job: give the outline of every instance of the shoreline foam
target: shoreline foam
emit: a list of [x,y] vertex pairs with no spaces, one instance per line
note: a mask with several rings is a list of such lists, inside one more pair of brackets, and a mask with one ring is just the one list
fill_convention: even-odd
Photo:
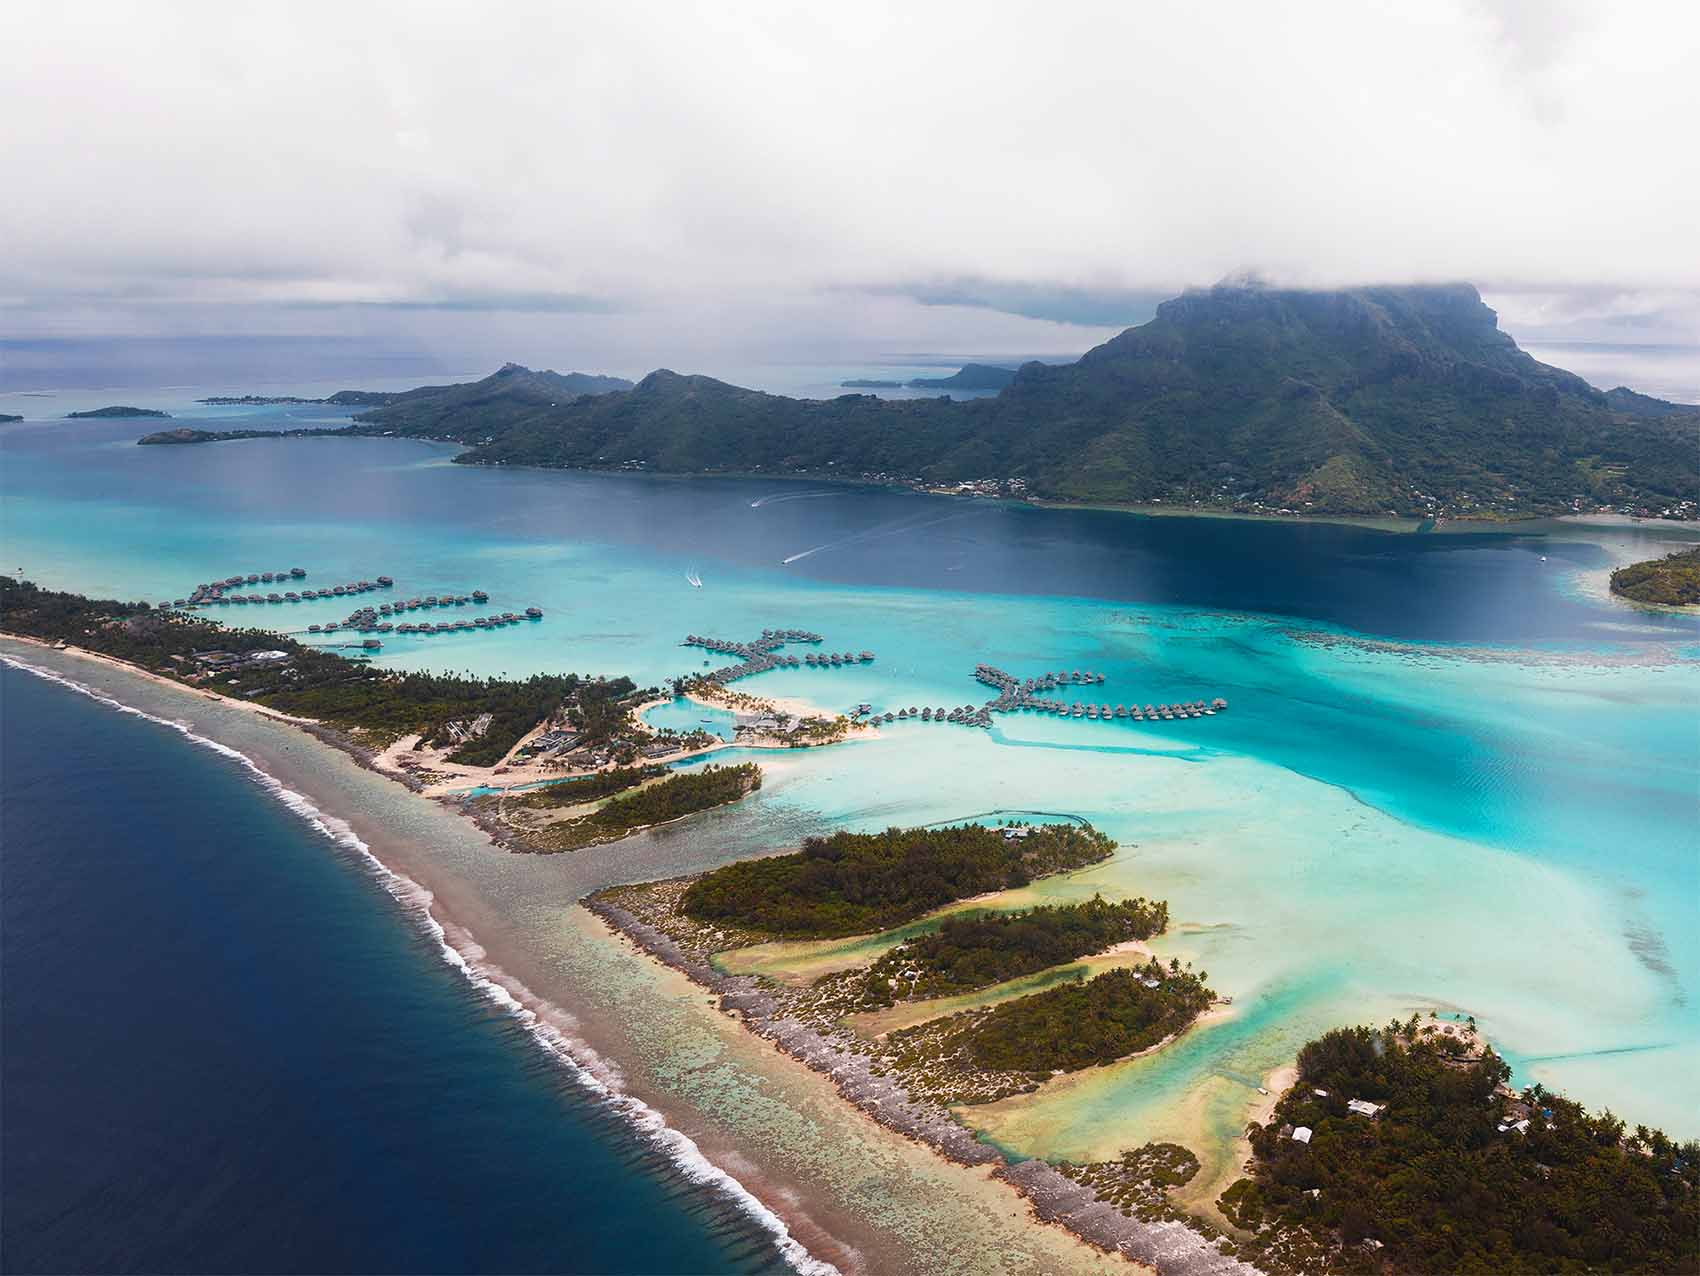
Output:
[[[378,855],[348,820],[328,814],[329,802],[308,797],[283,778],[322,761],[335,764],[323,779],[332,791],[368,780],[386,790],[398,778],[372,767],[369,754],[309,721],[290,721],[156,677],[113,658],[32,642],[52,664],[59,658],[169,691],[207,712],[235,706],[257,729],[260,761],[205,732],[213,729],[127,704],[120,693],[32,663],[0,646],[0,661],[119,710],[168,727],[230,759],[340,850],[353,851],[408,918],[481,994],[518,1019],[546,1053],[682,1176],[708,1189],[768,1233],[785,1263],[809,1276],[870,1271],[980,1271],[983,1258],[1001,1272],[1012,1255],[1028,1260],[1025,1270],[1055,1274],[1123,1269],[1124,1259],[1064,1228],[1032,1228],[1030,1220],[1053,1221],[1046,1205],[1013,1212],[1007,1183],[963,1169],[873,1122],[791,1056],[735,1050],[727,1065],[744,1078],[740,1094],[756,1093],[808,1127],[812,1149],[827,1146],[820,1130],[841,1122],[849,1135],[835,1155],[796,1164],[784,1146],[768,1148],[769,1131],[739,1121],[739,1108],[704,1107],[701,1094],[676,1089],[647,1052],[636,1055],[637,1075],[630,1079],[609,1049],[649,1051],[655,1045],[616,1019],[580,1018],[532,989],[563,979],[551,953],[508,919],[488,877],[472,882],[447,852],[395,832],[362,804],[347,808],[385,838],[394,836],[395,862]],[[669,981],[689,989],[689,980],[663,963],[634,959],[629,970],[649,984],[643,995],[678,1001]],[[466,828],[454,808],[438,800],[407,801],[419,792],[404,784],[396,793],[397,808]],[[721,1041],[752,1041],[734,1021],[710,1007],[699,1007],[694,1022],[712,1024]],[[865,1199],[862,1179],[877,1164],[891,1172],[889,1199]],[[584,921],[583,932],[619,951],[602,926],[577,908],[578,894],[560,903]],[[488,834],[474,823],[465,837],[493,850]],[[309,743],[296,753],[293,733],[266,738],[286,727],[295,727]],[[862,1168],[848,1185],[837,1173],[850,1163]],[[683,1120],[667,1117],[667,1099],[678,1099]],[[480,942],[460,918],[490,932]]]
[[912,1098],[894,1079],[874,1071],[870,1057],[850,1052],[799,1020],[779,1016],[779,1006],[754,977],[722,974],[707,961],[692,956],[673,938],[617,904],[592,896],[582,905],[645,953],[717,995],[721,1005],[750,1031],[829,1079],[844,1100],[874,1122],[896,1132],[961,1166],[991,1167],[991,1176],[1010,1185],[1040,1220],[1053,1223],[1093,1246],[1170,1276],[1252,1276],[1258,1269],[1222,1253],[1211,1240],[1179,1220],[1147,1221],[1133,1218],[1038,1158],[1014,1160],[952,1118],[945,1107]]
[[[648,1140],[691,1182],[718,1192],[768,1234],[785,1263],[802,1276],[840,1276],[840,1268],[811,1254],[792,1235],[784,1220],[734,1177],[712,1162],[689,1136],[669,1125],[662,1113],[620,1088],[617,1072],[586,1043],[576,1042],[550,1020],[551,1006],[498,967],[485,963],[484,951],[468,931],[434,915],[435,894],[381,860],[347,822],[324,811],[262,767],[243,752],[170,719],[147,712],[54,671],[2,653],[0,663],[81,694],[109,708],[179,732],[188,741],[236,762],[265,794],[344,851],[352,851],[395,902],[405,918],[436,943],[441,960],[458,971],[473,989],[517,1020],[537,1044],[584,1089],[623,1116],[631,1129]],[[78,651],[76,656],[97,659],[136,674],[153,677],[112,659]],[[300,725],[307,721],[269,713],[274,719]],[[177,686],[168,680],[155,678],[163,686]]]

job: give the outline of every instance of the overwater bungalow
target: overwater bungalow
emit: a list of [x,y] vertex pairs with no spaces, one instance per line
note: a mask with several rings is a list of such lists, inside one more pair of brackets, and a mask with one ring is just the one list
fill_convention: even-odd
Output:
[[285,594],[286,601],[292,602],[296,602],[300,601],[300,595],[294,591],[290,591]]
[[860,653],[859,659],[862,663],[871,662],[875,659],[874,652],[865,650]]
[[375,638],[366,638],[361,644],[362,649],[367,650],[377,650],[381,648],[382,644],[380,640]]
[[264,582],[271,582],[273,579],[273,573],[269,572],[265,572],[260,575],[260,580]]
[[386,587],[393,586],[394,582],[392,578],[386,575],[380,575],[376,578],[376,582],[379,586]]
[[317,633],[321,632],[321,626],[317,624],[313,624],[308,627],[308,633]]
[[542,618],[544,613],[540,608],[533,606],[526,608],[525,613],[527,617],[534,620]]
[[471,595],[474,602],[482,604],[488,602],[489,596],[485,591],[479,590],[474,590]]
[[[257,573],[246,575],[245,582],[249,584],[253,584],[258,583],[260,578]],[[237,583],[243,583],[240,579]]]
[[305,577],[307,573],[303,568],[296,567],[290,569],[289,574],[293,579],[301,579]]

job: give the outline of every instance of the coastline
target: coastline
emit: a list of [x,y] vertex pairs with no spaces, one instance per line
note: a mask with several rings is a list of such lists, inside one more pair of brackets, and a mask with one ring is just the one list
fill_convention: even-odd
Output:
[[[620,1110],[631,1126],[696,1180],[736,1202],[771,1235],[789,1266],[815,1276],[837,1271],[941,1271],[941,1244],[961,1271],[1002,1269],[977,1265],[1013,1248],[1035,1259],[1029,1270],[1063,1273],[1124,1267],[1061,1229],[1034,1229],[1006,1184],[944,1160],[866,1120],[802,1064],[779,1052],[748,1049],[752,1039],[725,1015],[701,1005],[699,992],[679,972],[644,958],[620,972],[641,982],[645,1004],[664,1003],[711,1033],[750,1072],[756,1094],[777,1086],[791,1092],[802,1112],[785,1112],[818,1140],[822,1122],[846,1118],[878,1160],[927,1184],[891,1219],[862,1217],[855,1193],[822,1191],[812,1167],[769,1153],[759,1133],[717,1121],[708,1106],[647,1075],[650,1061],[618,1018],[566,997],[554,954],[529,940],[484,876],[507,876],[517,860],[545,867],[569,857],[516,857],[497,850],[481,830],[438,801],[417,801],[359,752],[328,739],[312,724],[188,688],[113,659],[4,635],[0,648],[8,663],[181,733],[243,766],[262,788],[372,873],[408,919],[479,992],[522,1023],[544,1051],[573,1074],[593,1097]],[[582,888],[555,880],[544,898],[527,895],[527,911],[553,911],[547,932],[598,932],[598,964],[624,948],[576,904]],[[972,1263],[956,1252],[965,1225],[986,1233]],[[475,874],[441,852],[451,841],[478,857]],[[130,703],[165,690],[160,713]],[[842,1159],[821,1146],[814,1152],[839,1173]],[[227,707],[240,713],[224,723],[205,721]],[[629,870],[621,863],[604,882],[611,885]],[[939,1232],[938,1211],[953,1217]]]
[[[1169,1276],[1248,1276],[1258,1270],[1221,1252],[1212,1241],[1181,1221],[1145,1221],[1126,1214],[1093,1191],[1037,1158],[1014,1160],[958,1122],[943,1105],[914,1098],[866,1056],[848,1051],[814,1028],[786,1015],[754,976],[724,974],[688,952],[670,936],[623,907],[599,896],[583,900],[583,907],[636,948],[715,995],[720,1007],[756,1036],[829,1079],[844,1100],[872,1121],[962,1166],[990,1167],[991,1176],[1010,1185],[1027,1203],[1036,1218],[1053,1223],[1087,1243]],[[1173,1034],[1139,1054],[1150,1054],[1175,1039]],[[1232,1008],[1213,1007],[1209,1013],[1218,1017]]]
[[[346,438],[373,439],[392,438],[456,449],[447,460],[473,468],[501,469],[522,472],[604,475],[668,482],[724,480],[817,484],[855,489],[872,489],[1043,509],[1106,512],[1165,518],[1201,518],[1265,523],[1334,525],[1399,534],[1417,534],[1429,518],[1364,514],[1287,514],[1145,502],[1081,501],[1013,495],[995,496],[930,489],[918,483],[851,476],[829,472],[697,471],[668,472],[583,466],[468,462],[460,459],[476,449],[459,441],[420,435],[393,435],[378,433],[346,433],[341,429],[299,434],[284,431],[260,433],[259,439]],[[1516,533],[1545,532],[1566,524],[1579,525],[1700,529],[1700,522],[1616,514],[1562,514],[1531,512],[1494,517],[1449,516],[1422,534]],[[195,440],[195,444],[255,441],[245,437],[214,440]]]

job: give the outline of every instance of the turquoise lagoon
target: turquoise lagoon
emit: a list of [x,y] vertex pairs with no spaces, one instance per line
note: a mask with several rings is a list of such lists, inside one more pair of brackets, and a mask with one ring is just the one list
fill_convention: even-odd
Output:
[[[486,588],[497,610],[545,609],[544,621],[490,633],[384,641],[383,665],[518,674],[539,670],[627,673],[645,683],[700,669],[704,653],[679,645],[687,631],[750,638],[764,628],[803,627],[825,634],[824,650],[874,650],[873,665],[761,675],[738,689],[805,699],[824,708],[954,706],[986,699],[971,670],[985,660],[1019,675],[1087,668],[1107,675],[1089,698],[1112,704],[1226,696],[1229,712],[1199,721],[1140,725],[1006,715],[990,731],[894,723],[875,742],[761,757],[768,776],[761,794],[711,825],[727,854],[780,845],[800,828],[873,828],[1034,809],[1088,817],[1123,844],[1109,864],[1031,892],[1040,898],[1135,892],[1169,898],[1176,925],[1158,948],[1203,967],[1234,1009],[1155,1057],[1080,1075],[971,1119],[1013,1151],[1096,1156],[1164,1134],[1206,1144],[1219,1169],[1261,1080],[1325,1027],[1431,1010],[1474,1015],[1523,1076],[1685,1137],[1700,1133],[1700,691],[1700,622],[1614,604],[1597,587],[1610,563],[1667,549],[1683,528],[1553,525],[1511,532],[1438,535],[1033,509],[825,484],[466,469],[435,445],[385,440],[256,441],[196,448],[134,448],[139,422],[22,423],[0,434],[6,570],[101,596],[171,598],[216,575],[304,566],[311,585],[390,573],[403,595]],[[346,603],[230,609],[220,615],[296,632],[346,613]],[[688,726],[705,713],[668,705],[657,725]],[[243,424],[286,417],[247,411]]]

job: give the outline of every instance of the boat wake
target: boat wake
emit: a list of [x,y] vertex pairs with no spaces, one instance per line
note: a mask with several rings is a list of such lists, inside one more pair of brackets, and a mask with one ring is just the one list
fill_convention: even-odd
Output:
[[771,504],[787,503],[792,501],[837,496],[843,496],[845,492],[837,490],[825,490],[799,493],[784,492],[768,495],[751,502],[749,507],[753,509],[762,508]]
[[441,959],[461,973],[477,992],[518,1020],[545,1052],[587,1091],[617,1112],[656,1148],[688,1181],[721,1194],[771,1237],[787,1265],[803,1276],[842,1276],[837,1266],[815,1257],[791,1235],[784,1221],[731,1175],[708,1159],[692,1139],[667,1124],[662,1114],[622,1089],[618,1069],[584,1042],[569,1035],[573,1020],[486,959],[484,950],[467,931],[455,926],[452,933],[430,910],[435,897],[429,890],[383,863],[345,821],[316,807],[306,796],[286,786],[242,752],[195,731],[188,723],[162,717],[136,708],[83,683],[12,656],[0,655],[0,663],[75,691],[113,709],[177,731],[189,741],[236,762],[261,789],[331,842],[358,857],[408,917],[436,942]]

